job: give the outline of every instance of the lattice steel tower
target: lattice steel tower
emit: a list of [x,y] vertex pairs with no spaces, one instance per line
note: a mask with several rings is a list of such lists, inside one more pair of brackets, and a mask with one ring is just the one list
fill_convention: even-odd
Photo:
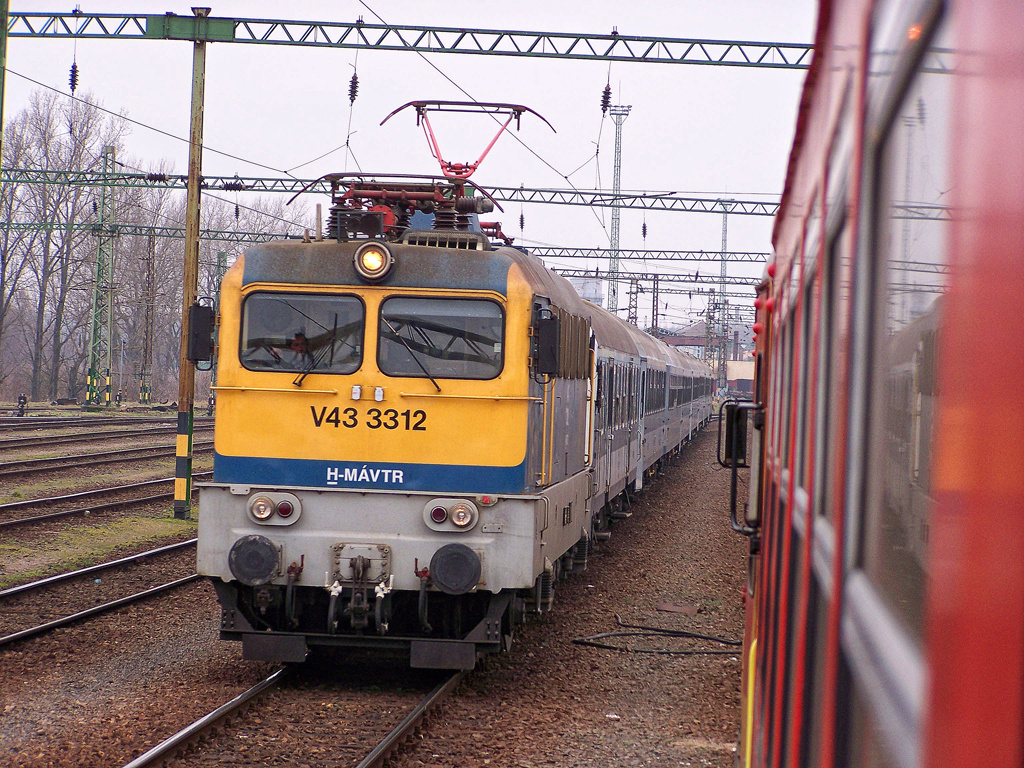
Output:
[[105,146],[102,157],[102,174],[104,178],[98,209],[97,237],[98,243],[90,321],[88,384],[88,402],[95,404],[111,405],[110,379],[111,357],[113,260],[114,241],[113,226],[113,189],[106,181],[106,177],[115,173],[115,147]]
[[616,201],[612,208],[609,276],[608,309],[613,314],[617,313],[618,307],[618,285],[617,278],[619,271],[619,253],[620,205],[618,198],[621,191],[621,159],[622,125],[631,110],[631,106],[614,105],[609,107],[609,112],[615,124],[615,141],[613,175],[613,195]]
[[731,335],[728,300],[726,291],[727,281],[727,231],[728,213],[731,207],[731,201],[722,200],[721,204],[723,208],[721,257],[720,264],[720,275],[718,295],[718,314],[719,324],[717,328],[717,387],[726,387],[728,380],[727,368],[729,339]]

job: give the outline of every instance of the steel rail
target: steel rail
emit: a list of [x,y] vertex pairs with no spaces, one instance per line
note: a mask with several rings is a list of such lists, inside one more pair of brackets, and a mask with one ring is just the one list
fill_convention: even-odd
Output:
[[[72,493],[58,496],[44,497],[0,504],[0,512],[24,507],[39,506],[77,499],[81,499],[138,488],[161,483],[173,482],[176,478],[170,477],[129,484]],[[193,479],[211,477],[212,472],[193,473]]]
[[421,722],[428,712],[449,695],[462,680],[466,673],[461,671],[452,674],[447,680],[442,682],[429,693],[427,697],[358,764],[355,768],[379,768],[387,758],[406,738],[412,734],[417,725]]
[[[174,455],[175,446],[155,446],[157,447],[120,450],[55,458],[34,459],[5,463],[0,469],[0,477],[8,477],[51,469],[57,470],[70,469],[82,466],[96,466],[133,459],[163,458],[168,455]],[[212,449],[213,441],[194,444],[194,451]],[[61,464],[49,468],[48,464]]]
[[[109,426],[138,425],[159,425],[176,422],[174,417],[96,417],[77,415],[56,417],[0,417],[0,433],[7,430],[14,431],[22,431],[32,429],[47,429],[98,424]],[[196,416],[195,423],[212,423],[212,417],[206,416]]]
[[[15,449],[28,445],[38,445],[45,446],[79,442],[88,442],[109,439],[135,438],[176,433],[176,425],[163,425],[140,430],[110,431],[105,430],[86,432],[80,432],[64,435],[23,437],[4,439],[0,439],[0,450]],[[210,424],[195,425],[195,431],[208,431],[214,427]]]
[[159,764],[163,759],[192,742],[206,731],[211,729],[222,722],[264,691],[280,683],[290,670],[287,666],[276,671],[264,680],[220,707],[199,719],[141,755],[126,763],[122,768],[142,768]]
[[[284,667],[243,693],[199,719],[128,763],[121,768],[144,768],[158,764],[197,739],[205,732],[221,723],[267,689],[280,683],[289,671],[290,667]],[[449,695],[463,679],[466,673],[457,671],[438,685],[393,729],[375,747],[355,768],[380,768],[391,753],[406,739],[410,736],[429,711],[435,707]]]
[[41,634],[45,633],[92,616],[135,602],[140,601],[156,594],[183,586],[200,578],[199,574],[195,574],[128,596],[78,612],[78,613],[31,628],[0,637],[0,647]]
[[95,505],[88,507],[17,518],[0,522],[0,530],[25,525],[29,525],[79,515],[88,515],[134,505],[142,505],[175,498],[173,490],[167,492],[138,498],[127,499]]
[[98,572],[133,562],[137,562],[190,546],[195,546],[198,541],[197,537],[115,560],[48,577],[35,581],[1,590],[0,591],[0,599],[11,597],[15,595],[39,589],[68,580]]

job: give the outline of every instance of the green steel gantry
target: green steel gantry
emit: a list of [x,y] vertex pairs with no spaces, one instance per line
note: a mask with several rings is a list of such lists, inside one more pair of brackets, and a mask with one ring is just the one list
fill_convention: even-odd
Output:
[[[498,202],[553,204],[609,208],[619,207],[644,210],[762,216],[775,217],[779,207],[778,200],[742,200],[688,196],[668,191],[638,192],[622,192],[617,195],[607,191],[573,189],[484,186],[488,193]],[[5,169],[0,170],[0,184],[34,183],[97,186],[107,183],[120,187],[185,189],[187,177],[183,175],[132,173],[112,173],[105,177],[93,171],[60,171],[33,169]],[[241,177],[234,176],[203,176],[202,188],[207,191],[271,193],[289,193],[330,194],[330,183],[323,179],[301,179],[286,177]],[[947,206],[909,203],[894,205],[894,219],[949,219],[950,213]],[[373,174],[366,174],[365,178],[373,178]]]
[[[185,228],[176,226],[114,223],[108,223],[101,228],[100,224],[77,222],[69,226],[59,225],[64,229],[74,232],[90,231],[98,235],[102,231],[112,236],[148,236],[164,238],[185,238]],[[227,230],[200,230],[199,238],[205,240],[251,244],[294,236],[286,233],[251,232]],[[57,228],[53,223],[31,222],[12,222],[3,227],[13,232],[38,231]]]
[[[557,273],[568,279],[575,278],[585,279],[594,278],[627,282],[636,281],[640,283],[653,281],[654,276],[648,273],[620,272],[614,277],[608,272],[596,272],[592,270],[554,269]],[[662,283],[683,283],[687,284],[715,286],[719,285],[719,278],[715,275],[709,274],[702,276],[698,273],[693,274],[658,274],[657,279]],[[760,282],[760,278],[727,277],[727,282],[729,286],[755,289]],[[754,296],[752,292],[750,296],[752,301]]]
[[[596,190],[486,186],[487,192],[498,202],[555,204],[592,207],[625,208],[681,212],[724,213],[726,204],[730,214],[774,217],[778,209],[779,201],[731,200],[687,196],[674,192],[611,192]],[[61,171],[34,169],[5,169],[0,170],[0,184],[34,183],[97,186],[107,183],[120,187],[185,189],[187,179],[184,175],[133,173],[114,173],[105,178],[92,171]],[[240,177],[236,176],[203,176],[202,188],[207,191],[271,193],[289,193],[330,194],[330,183],[324,179]],[[916,218],[934,218],[934,216],[919,216]]]
[[424,53],[443,53],[585,60],[704,65],[801,70],[808,68],[814,48],[811,44],[737,41],[629,35],[612,30],[609,34],[588,34],[377,24],[363,22],[361,18],[353,22],[298,21],[240,18],[178,16],[170,14],[65,13],[11,13],[8,23],[9,37],[173,40],[295,46],[340,49],[368,49]]

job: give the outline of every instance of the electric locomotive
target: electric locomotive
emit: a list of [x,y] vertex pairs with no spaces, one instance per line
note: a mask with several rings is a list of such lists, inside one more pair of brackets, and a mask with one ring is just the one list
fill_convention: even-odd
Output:
[[198,571],[212,580],[222,609],[221,637],[241,641],[245,658],[298,662],[317,646],[380,647],[408,652],[411,666],[470,669],[479,654],[506,648],[524,615],[549,610],[558,577],[583,569],[594,541],[607,536],[614,520],[629,515],[628,500],[710,418],[712,379],[707,365],[644,334],[577,295],[569,283],[524,251],[493,242],[481,229],[501,230],[478,220],[493,203],[461,178],[335,176],[327,237],[266,243],[249,248],[227,272],[221,287],[217,365],[214,479],[200,485]]

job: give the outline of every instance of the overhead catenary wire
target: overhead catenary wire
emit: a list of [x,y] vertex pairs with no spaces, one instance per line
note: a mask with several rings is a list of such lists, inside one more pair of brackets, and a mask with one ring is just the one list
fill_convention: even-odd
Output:
[[[61,90],[11,69],[8,67],[4,70],[9,74],[46,89],[63,95],[77,103],[81,103],[130,123],[175,140],[188,144],[189,139],[171,133],[105,108],[86,99],[72,95],[64,94]],[[208,152],[232,159],[250,165],[283,174],[295,178],[289,171],[270,166],[210,147],[204,143],[203,148],[204,152]]]

